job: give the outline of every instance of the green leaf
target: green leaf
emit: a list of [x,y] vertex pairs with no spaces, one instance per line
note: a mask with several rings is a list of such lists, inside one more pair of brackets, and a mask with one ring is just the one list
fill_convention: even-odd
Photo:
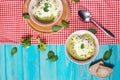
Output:
[[48,7],[44,7],[44,11],[46,12],[50,11],[48,9]]
[[75,2],[79,2],[79,0],[72,0]]
[[45,7],[49,7],[48,4],[49,3],[45,3],[44,5]]
[[104,53],[103,59],[105,60],[109,60],[112,54],[112,49],[108,50]]
[[69,26],[69,23],[64,20],[61,21],[63,22],[61,22],[63,27],[66,28],[70,27]]
[[84,44],[81,44],[81,49],[85,48],[84,47]]
[[53,51],[49,51],[48,53],[48,57],[49,59],[55,56],[54,52]]
[[41,41],[42,40],[38,37],[37,39],[38,43],[38,51],[45,51],[47,47],[47,45]]
[[17,54],[17,47],[13,47],[11,51],[11,55],[14,56],[15,54],[16,52]]
[[22,46],[25,48],[29,48],[31,46],[31,42],[28,42],[26,41],[22,43]]
[[92,32],[94,34],[98,33],[97,32],[94,28],[89,28],[88,31]]
[[51,62],[54,62],[58,60],[58,56],[56,54],[53,58],[49,59]]
[[58,56],[56,55],[55,54],[53,51],[49,51],[48,53],[48,57],[47,60],[51,61],[49,62],[54,62],[58,60]]
[[36,39],[39,45],[41,43],[41,39],[39,37]]
[[46,12],[50,11],[47,9],[49,8],[48,3],[46,3],[44,4],[45,8],[44,6],[44,11]]
[[28,13],[24,13],[22,14],[24,18],[25,19],[30,19],[30,17]]
[[47,47],[46,44],[42,43],[38,45],[38,50],[41,51],[45,51]]
[[29,48],[31,45],[31,41],[32,37],[27,38],[29,39],[24,39],[24,37],[21,41],[21,45],[25,48]]
[[62,27],[58,25],[54,25],[52,28],[53,33],[54,32],[57,32],[62,29]]

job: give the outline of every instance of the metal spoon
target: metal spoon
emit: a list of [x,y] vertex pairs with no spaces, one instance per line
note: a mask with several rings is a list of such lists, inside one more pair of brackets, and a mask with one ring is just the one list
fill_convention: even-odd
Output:
[[83,10],[79,10],[78,13],[78,14],[81,18],[83,21],[88,22],[92,22],[94,24],[108,35],[113,38],[115,38],[114,34],[112,33],[108,30],[103,27],[92,19],[91,14],[87,11]]

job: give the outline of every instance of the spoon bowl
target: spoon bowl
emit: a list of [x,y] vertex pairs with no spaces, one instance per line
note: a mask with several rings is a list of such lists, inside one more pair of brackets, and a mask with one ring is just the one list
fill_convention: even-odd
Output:
[[81,17],[83,21],[88,22],[92,21],[91,20],[91,16],[90,13],[84,10],[79,10],[81,11],[78,11],[79,16]]

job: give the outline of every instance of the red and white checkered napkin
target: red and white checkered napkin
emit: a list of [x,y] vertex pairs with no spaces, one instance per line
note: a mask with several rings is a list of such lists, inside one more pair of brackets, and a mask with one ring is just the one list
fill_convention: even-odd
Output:
[[[71,13],[70,18],[70,24],[69,28],[63,30],[56,34],[49,35],[45,35],[41,34],[40,35],[32,30],[25,22],[22,16],[23,7],[24,3],[24,0],[0,0],[0,43],[12,43],[19,44],[22,37],[25,36],[29,35],[33,35],[33,38],[32,43],[36,44],[36,37],[39,35],[46,43],[51,44],[65,44],[65,42],[68,36],[73,32],[77,30],[86,30],[91,27],[95,28],[97,30],[97,34],[96,35],[99,40],[100,44],[120,44],[120,0],[80,0],[80,2],[76,3],[74,3],[70,0],[69,1]],[[78,15],[78,10],[81,10],[79,9],[84,9],[89,11],[92,15],[93,19],[100,23],[101,24],[106,28],[111,31],[111,32],[115,34],[116,38],[114,39],[111,38],[106,35],[106,34],[91,23],[85,23],[81,21]]]

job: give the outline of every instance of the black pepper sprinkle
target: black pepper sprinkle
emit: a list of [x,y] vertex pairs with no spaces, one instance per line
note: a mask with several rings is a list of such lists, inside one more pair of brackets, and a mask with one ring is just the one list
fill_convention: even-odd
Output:
[[34,9],[34,6],[31,8]]

